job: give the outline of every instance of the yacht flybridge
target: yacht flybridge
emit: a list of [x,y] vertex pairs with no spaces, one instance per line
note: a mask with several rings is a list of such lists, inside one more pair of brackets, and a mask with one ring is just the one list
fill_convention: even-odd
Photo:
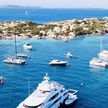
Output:
[[108,67],[108,62],[104,61],[101,59],[97,58],[93,58],[89,63],[91,65],[95,66]]
[[52,60],[49,64],[50,65],[66,65],[69,64],[65,61],[56,60]]
[[64,86],[59,84],[59,83],[52,81],[50,81],[50,79],[47,74],[46,75],[43,79],[43,80],[38,86],[36,90],[23,101],[19,104],[17,108],[57,108],[61,106],[62,105],[69,105],[76,101],[78,98],[76,94],[77,92],[77,90],[67,89],[64,88]]

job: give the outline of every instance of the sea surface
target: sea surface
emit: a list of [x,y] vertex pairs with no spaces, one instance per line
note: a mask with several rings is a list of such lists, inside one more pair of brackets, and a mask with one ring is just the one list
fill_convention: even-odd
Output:
[[107,16],[108,16],[108,10],[106,9],[42,9],[44,8],[39,9],[31,8],[32,9],[24,8],[0,8],[0,21],[11,21],[22,20],[33,21],[39,23],[46,23],[51,22],[64,20],[75,19],[89,18],[94,17],[101,18]]
[[[43,78],[47,72],[50,77],[50,79],[64,85],[66,88],[70,89],[74,89],[78,90],[78,99],[74,105],[73,104],[72,108],[108,108],[108,69],[106,68],[92,67],[89,66],[89,61],[94,57],[96,57],[100,50],[100,41],[101,37],[99,36],[94,37],[92,36],[82,36],[68,42],[66,42],[58,40],[45,40],[27,39],[29,40],[21,39],[17,39],[17,44],[18,52],[24,52],[31,56],[31,59],[25,59],[27,60],[27,64],[26,66],[12,65],[5,64],[2,62],[4,58],[8,57],[6,56],[11,56],[15,54],[14,49],[14,40],[0,40],[0,75],[5,77],[6,79],[3,85],[0,85],[0,108],[16,108],[18,104],[26,98],[29,94],[29,82],[30,84],[30,93],[32,93],[43,79]],[[28,10],[28,16],[24,16],[25,14],[25,10],[21,10],[15,9],[14,10],[0,9],[0,21],[11,20],[29,20],[42,23],[46,23],[51,21],[55,21],[74,18],[78,18],[79,19],[85,17],[103,17],[108,15],[108,11],[104,10],[100,10],[95,11],[91,10],[87,10],[87,12],[84,10],[49,10],[44,10],[40,9],[36,10]],[[49,62],[54,59],[56,59],[65,60],[69,62],[70,66],[62,67],[53,67],[48,65]],[[25,42],[27,42],[31,43],[33,47],[33,51],[25,51],[22,46]],[[106,34],[103,38],[103,43],[104,49],[108,49],[108,34]],[[74,57],[70,59],[65,57],[65,55],[68,51],[72,53]],[[85,85],[81,86],[81,84],[82,83]]]

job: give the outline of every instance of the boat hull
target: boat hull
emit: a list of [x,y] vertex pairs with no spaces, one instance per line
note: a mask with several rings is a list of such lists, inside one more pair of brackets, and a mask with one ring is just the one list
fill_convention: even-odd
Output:
[[23,65],[27,63],[25,61],[21,62],[16,62],[12,61],[14,62],[5,60],[3,62],[7,64],[12,64],[19,65]]
[[30,56],[21,54],[17,54],[17,57],[26,58],[30,58]]
[[28,50],[32,50],[32,46],[23,45],[23,48]]
[[27,64],[25,62],[21,63],[15,63],[5,62],[3,63],[10,64],[21,65]]
[[49,65],[54,66],[66,66],[67,64],[68,63],[57,64],[53,63],[49,63]]
[[104,67],[108,67],[108,64],[104,64],[94,63],[95,64],[91,63],[90,62],[90,66],[97,66]]

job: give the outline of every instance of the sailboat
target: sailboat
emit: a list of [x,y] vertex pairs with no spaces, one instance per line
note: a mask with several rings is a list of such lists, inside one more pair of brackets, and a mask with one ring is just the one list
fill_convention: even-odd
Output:
[[66,55],[66,57],[71,58],[72,56],[72,55],[69,51]]
[[27,9],[25,12],[25,15],[28,15]]
[[100,48],[100,53],[98,54],[99,58],[104,59],[108,58],[108,50],[104,50],[103,47],[102,39],[101,37]]
[[108,61],[105,59],[108,58],[108,51],[107,50],[103,50],[103,46],[102,39],[101,37],[100,46],[100,53],[98,53],[99,58],[93,58],[92,61],[91,59],[89,63],[91,67],[92,66],[97,66],[104,67],[108,67]]
[[18,64],[23,65],[21,64],[26,64],[26,61],[22,59],[19,59],[17,55],[17,51],[16,40],[16,34],[15,37],[15,56],[13,57],[8,57],[4,60],[3,61],[4,63],[11,64]]

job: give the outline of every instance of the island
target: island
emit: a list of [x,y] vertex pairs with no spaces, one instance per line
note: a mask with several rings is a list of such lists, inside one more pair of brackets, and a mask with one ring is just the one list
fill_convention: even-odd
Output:
[[30,38],[43,39],[47,39],[51,38],[52,39],[56,39],[67,40],[72,39],[78,36],[84,35],[88,36],[89,35],[95,36],[96,35],[102,35],[106,33],[108,33],[108,18],[106,17],[102,18],[86,18],[78,20],[76,19],[61,21],[57,22],[53,22],[45,24],[39,24],[34,22],[28,21],[12,21],[0,22],[0,39],[13,39],[15,34],[16,35],[19,37]]

